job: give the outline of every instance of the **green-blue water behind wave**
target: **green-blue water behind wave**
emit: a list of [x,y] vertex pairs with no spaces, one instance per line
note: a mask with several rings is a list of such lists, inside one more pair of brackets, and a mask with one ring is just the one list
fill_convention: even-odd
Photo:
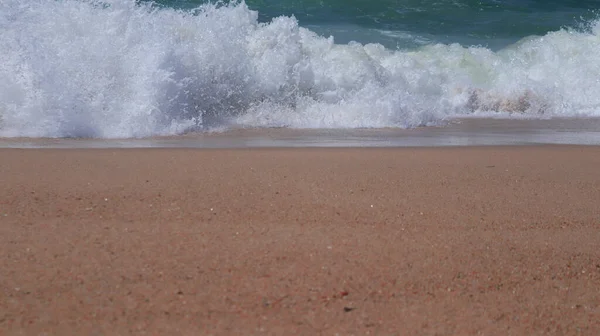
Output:
[[[353,40],[363,43],[375,42],[382,43],[388,47],[405,48],[431,43],[459,43],[463,45],[481,45],[498,49],[527,36],[540,35],[566,27],[578,27],[584,22],[588,22],[597,16],[595,11],[600,8],[599,1],[582,0],[578,1],[570,0],[423,0],[378,0],[374,1],[358,0],[246,0],[247,6],[259,12],[259,19],[265,22],[282,15],[294,15],[302,25],[324,35],[333,35],[338,43],[346,43]],[[206,0],[156,0],[159,5],[180,8],[193,8],[207,2]]]

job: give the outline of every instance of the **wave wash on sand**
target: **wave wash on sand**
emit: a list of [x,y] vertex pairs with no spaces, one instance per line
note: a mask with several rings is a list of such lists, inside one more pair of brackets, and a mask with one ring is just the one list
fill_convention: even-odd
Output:
[[279,17],[268,23],[258,23],[258,14],[243,3],[228,5],[205,5],[189,12],[128,1],[84,1],[4,0],[0,6],[0,136],[120,138],[178,134],[192,130],[226,129],[230,127],[281,127],[304,128],[412,127],[438,124],[450,118],[468,115],[522,115],[533,118],[544,116],[600,116],[600,22],[589,22],[585,29],[566,29],[528,38],[497,52],[481,47],[466,48],[459,45],[431,45],[413,50],[389,50],[378,44],[335,44],[333,38],[322,37],[300,26],[294,17]]

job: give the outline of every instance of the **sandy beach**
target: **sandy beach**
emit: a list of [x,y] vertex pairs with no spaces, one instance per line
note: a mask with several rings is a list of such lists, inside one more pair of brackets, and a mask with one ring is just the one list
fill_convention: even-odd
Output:
[[0,149],[0,335],[241,335],[267,334],[272,335],[600,335],[600,146],[518,146],[514,147],[307,149]]

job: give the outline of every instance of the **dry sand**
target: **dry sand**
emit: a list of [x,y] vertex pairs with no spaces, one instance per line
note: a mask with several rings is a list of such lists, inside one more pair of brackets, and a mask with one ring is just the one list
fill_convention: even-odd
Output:
[[0,150],[0,335],[99,335],[134,334],[193,335],[224,334],[339,335],[354,334],[448,335],[453,334],[521,335],[545,334],[600,335],[600,147],[520,147],[392,149],[107,150]]

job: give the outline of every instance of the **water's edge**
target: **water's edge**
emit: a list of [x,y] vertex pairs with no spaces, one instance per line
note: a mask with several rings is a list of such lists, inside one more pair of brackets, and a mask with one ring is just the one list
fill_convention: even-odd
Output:
[[586,119],[517,120],[495,119],[473,119],[459,120],[443,127],[428,127],[412,129],[357,129],[345,130],[333,129],[303,130],[279,128],[263,129],[249,129],[233,130],[221,133],[192,133],[181,136],[110,140],[102,139],[48,139],[26,138],[0,138],[0,148],[222,148],[254,148],[347,147],[434,147],[457,146],[485,146],[556,145],[600,145],[600,118]]

